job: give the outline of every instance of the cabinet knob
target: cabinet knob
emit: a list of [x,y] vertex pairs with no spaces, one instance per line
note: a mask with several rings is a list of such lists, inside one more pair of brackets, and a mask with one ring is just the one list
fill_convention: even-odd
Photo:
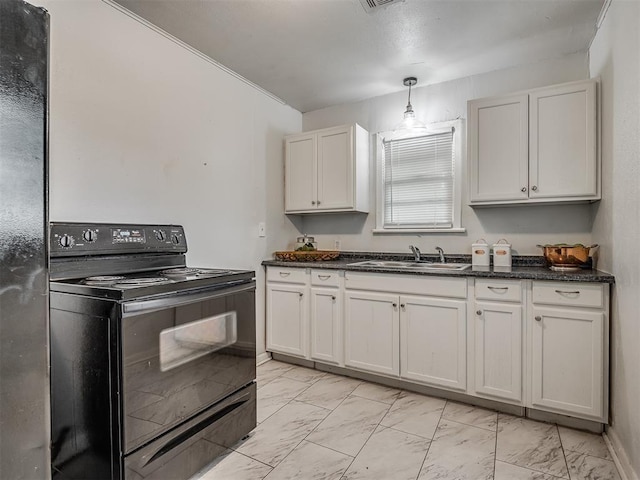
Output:
[[299,293],[299,297],[303,297],[303,293]]
[[331,300],[336,300],[336,297],[334,296],[330,297],[333,299]]
[[526,187],[522,187],[521,189],[521,193],[522,191],[523,193],[527,191],[527,188]]
[[532,185],[532,190],[535,191],[537,191],[538,187],[534,185],[533,187]]
[[406,306],[404,303],[400,305],[402,309],[403,307],[403,310]]
[[392,305],[395,309],[397,306],[397,304],[396,303],[392,303]]
[[311,202],[313,206],[314,205],[317,203],[314,201]]
[[321,202],[319,199],[317,202],[317,205],[320,205],[321,203]]
[[540,321],[542,320],[541,316],[536,316],[534,317],[536,321]]
[[477,310],[476,313],[478,316],[482,315],[482,311],[481,310]]

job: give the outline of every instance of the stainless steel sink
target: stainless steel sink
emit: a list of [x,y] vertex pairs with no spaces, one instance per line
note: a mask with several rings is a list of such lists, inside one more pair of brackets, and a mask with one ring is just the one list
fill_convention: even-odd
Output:
[[356,262],[347,265],[354,266],[390,268],[398,268],[414,270],[424,270],[447,271],[461,271],[470,267],[470,264],[456,263],[440,263],[422,262],[400,261],[372,260]]

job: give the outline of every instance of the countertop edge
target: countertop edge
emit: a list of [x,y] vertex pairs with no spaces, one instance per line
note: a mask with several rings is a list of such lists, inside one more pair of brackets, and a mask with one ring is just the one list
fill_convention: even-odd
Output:
[[450,277],[498,278],[507,279],[523,279],[553,281],[599,283],[615,284],[615,277],[608,273],[595,270],[581,270],[577,272],[557,272],[541,266],[513,266],[510,271],[495,271],[492,266],[489,270],[482,269],[478,270],[469,269],[461,271],[418,271],[387,267],[371,267],[351,265],[347,262],[354,262],[354,260],[337,260],[317,262],[296,262],[275,260],[271,259],[262,261],[263,266],[270,266],[292,268],[326,269],[373,273],[390,274],[420,275]]

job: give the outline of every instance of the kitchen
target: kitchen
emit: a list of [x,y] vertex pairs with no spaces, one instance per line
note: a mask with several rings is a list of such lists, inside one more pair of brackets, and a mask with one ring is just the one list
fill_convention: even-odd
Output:
[[[599,269],[615,274],[611,308],[611,409],[613,422],[610,431],[618,453],[628,458],[628,479],[640,472],[640,418],[634,405],[640,394],[636,370],[638,363],[638,259],[634,249],[639,236],[637,152],[638,147],[638,8],[636,2],[613,0],[589,49],[549,59],[414,88],[412,102],[419,117],[427,123],[466,117],[466,101],[472,99],[600,76],[602,99],[602,200],[591,205],[522,207],[476,210],[462,205],[462,222],[467,235],[374,235],[375,214],[305,217],[283,215],[283,135],[358,121],[371,133],[390,129],[400,120],[407,96],[398,78],[397,93],[303,113],[277,101],[140,21],[111,2],[38,2],[51,14],[50,67],[50,217],[52,221],[109,221],[161,223],[170,220],[184,225],[191,239],[188,257],[191,264],[256,270],[258,283],[257,308],[259,359],[265,359],[264,270],[258,265],[275,251],[290,247],[302,232],[314,235],[321,249],[332,249],[339,240],[341,250],[407,252],[410,243],[431,254],[439,244],[448,253],[470,253],[470,243],[483,237],[492,243],[506,236],[518,254],[540,254],[537,243],[576,242],[600,245]],[[259,238],[257,228],[264,221],[267,236]]]

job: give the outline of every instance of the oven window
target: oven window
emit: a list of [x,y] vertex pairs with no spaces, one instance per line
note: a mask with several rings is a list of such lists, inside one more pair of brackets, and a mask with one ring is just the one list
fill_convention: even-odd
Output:
[[202,319],[197,321],[162,330],[160,334],[159,356],[161,372],[165,372],[203,356],[231,345],[237,342],[237,312],[232,311]]

